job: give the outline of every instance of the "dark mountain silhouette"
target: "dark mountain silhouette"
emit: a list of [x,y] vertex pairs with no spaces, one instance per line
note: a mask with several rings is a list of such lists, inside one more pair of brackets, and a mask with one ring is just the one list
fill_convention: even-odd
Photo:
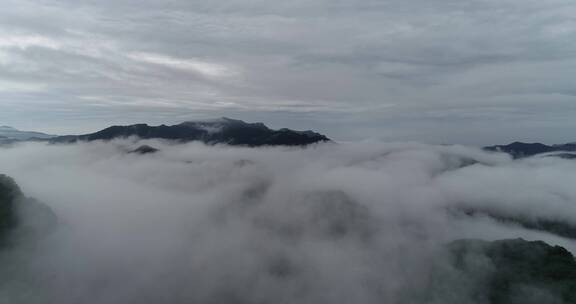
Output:
[[273,130],[261,123],[248,123],[243,121],[226,118],[207,121],[192,121],[170,126],[165,125],[155,126],[150,126],[146,124],[140,124],[125,126],[113,126],[91,134],[72,136],[64,136],[53,138],[50,142],[57,143],[67,143],[80,141],[109,140],[134,136],[143,139],[164,139],[182,142],[199,141],[208,144],[223,144],[255,147],[260,146],[302,146],[320,142],[330,141],[327,137],[321,134],[310,131],[296,131],[288,129]]
[[570,152],[559,152],[557,153],[553,153],[545,155],[548,157],[556,157],[566,159],[576,159],[576,152],[568,153]]
[[[540,154],[552,152],[569,152],[576,151],[576,143],[571,143],[555,145],[547,145],[540,143],[531,143],[516,142],[506,145],[499,145],[484,147],[486,151],[502,152],[510,154],[513,158],[519,158],[528,157]],[[573,154],[567,153],[566,153],[556,155],[556,156],[565,158],[569,158]]]
[[50,208],[34,199],[26,197],[13,179],[0,173],[0,248],[14,244],[23,239],[30,240],[46,234],[53,228],[57,221],[56,216]]
[[453,256],[453,263],[456,269],[461,270],[466,277],[481,278],[481,284],[475,284],[473,293],[477,296],[478,303],[502,304],[509,303],[525,303],[526,298],[531,303],[576,303],[576,262],[572,254],[564,248],[559,246],[551,246],[541,241],[528,241],[521,239],[509,239],[490,242],[478,240],[459,240],[450,244],[449,248]]
[[128,153],[139,154],[152,154],[157,152],[160,150],[148,145],[142,145],[135,149],[128,152]]
[[23,195],[20,189],[16,183],[10,178],[4,175],[0,175],[0,239],[9,231],[15,227],[17,223],[16,205],[17,201],[23,197]]

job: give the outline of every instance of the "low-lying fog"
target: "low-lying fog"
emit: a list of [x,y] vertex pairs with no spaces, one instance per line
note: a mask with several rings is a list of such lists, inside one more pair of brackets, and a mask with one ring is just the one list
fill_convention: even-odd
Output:
[[[522,237],[528,240],[542,240],[576,252],[576,244],[572,239],[537,229],[530,229],[506,218],[555,221],[576,226],[576,161],[557,158],[531,158],[513,161],[507,156],[461,146],[435,146],[411,143],[324,144],[307,148],[235,148],[191,143],[176,145],[155,141],[136,142],[123,141],[62,145],[31,143],[0,149],[0,172],[13,177],[27,196],[36,198],[51,207],[60,220],[57,228],[40,241],[1,253],[0,303],[80,303],[84,304],[221,303],[422,303],[422,297],[428,297],[425,303],[467,303],[467,288],[475,278],[464,278],[453,272],[432,294],[422,295],[432,283],[431,270],[441,267],[451,274],[444,248],[447,243],[464,237],[491,240]],[[127,152],[145,143],[159,149],[157,153],[141,155]]]

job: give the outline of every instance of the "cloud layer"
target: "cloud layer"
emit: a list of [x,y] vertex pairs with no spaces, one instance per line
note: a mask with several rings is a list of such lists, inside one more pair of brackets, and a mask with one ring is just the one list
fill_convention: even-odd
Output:
[[[305,125],[341,139],[377,137],[485,144],[514,139],[561,141],[573,140],[566,130],[574,127],[574,55],[576,27],[572,17],[576,12],[576,6],[569,0],[536,1],[446,0],[329,1],[325,0],[297,1],[281,4],[257,0],[237,0],[220,3],[200,0],[146,1],[65,1],[7,0],[0,15],[0,119],[17,127],[71,133],[90,131],[115,123],[144,122],[167,123],[202,117],[227,116],[266,121],[274,126],[295,127]],[[487,128],[499,128],[496,135]]]
[[[279,303],[422,303],[422,297],[429,297],[427,303],[473,303],[469,291],[447,261],[444,245],[459,238],[478,238],[488,240],[522,237],[529,240],[544,240],[576,252],[574,240],[482,215],[466,216],[452,212],[459,209],[474,208],[527,219],[547,219],[569,224],[576,223],[576,192],[572,184],[576,163],[565,159],[539,158],[513,161],[506,155],[489,153],[461,146],[443,146],[367,143],[352,145],[325,144],[306,149],[278,148],[247,149],[195,144],[175,145],[153,141],[145,142],[160,149],[159,153],[143,155],[126,153],[142,142],[119,141],[107,144],[98,142],[72,145],[24,144],[1,150],[0,157],[2,172],[14,177],[26,193],[48,204],[58,216],[61,223],[58,229],[42,242],[17,252],[5,252],[0,258],[8,268],[3,272],[1,300],[13,303]],[[450,273],[444,287],[428,295],[432,271],[439,267]],[[476,278],[466,277],[472,287]]]

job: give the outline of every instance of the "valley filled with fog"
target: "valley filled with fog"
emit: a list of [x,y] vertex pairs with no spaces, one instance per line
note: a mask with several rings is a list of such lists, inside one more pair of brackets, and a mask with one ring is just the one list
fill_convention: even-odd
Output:
[[[268,147],[252,148],[194,143],[176,144],[161,141],[125,139],[112,141],[69,144],[20,143],[0,149],[0,172],[13,178],[27,197],[34,198],[51,209],[58,221],[32,236],[17,233],[9,246],[0,250],[1,280],[0,303],[340,303],[498,303],[487,286],[489,276],[499,268],[480,249],[463,257],[474,272],[457,266],[452,248],[457,240],[507,240],[543,241],[576,254],[576,161],[552,157],[535,157],[513,160],[509,155],[461,146],[440,146],[411,143],[323,143],[306,147]],[[537,284],[510,285],[508,303],[562,303],[566,300]],[[145,143],[158,150],[151,153],[129,153]],[[34,210],[23,210],[21,217],[40,221]]]

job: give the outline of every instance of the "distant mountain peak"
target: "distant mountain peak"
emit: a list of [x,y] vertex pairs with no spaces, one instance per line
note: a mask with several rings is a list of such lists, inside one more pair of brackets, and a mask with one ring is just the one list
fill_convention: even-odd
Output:
[[330,140],[325,136],[311,131],[296,131],[288,129],[272,130],[261,122],[251,123],[240,120],[224,117],[208,120],[186,121],[176,125],[169,126],[165,125],[151,126],[144,124],[138,124],[126,126],[113,126],[94,133],[77,136],[66,136],[55,138],[52,142],[68,142],[102,140],[110,140],[119,138],[136,137],[143,139],[165,139],[183,142],[198,141],[208,144],[223,144],[245,146],[302,146]]
[[251,126],[264,126],[264,124],[260,122],[253,123],[249,123],[242,120],[234,119],[226,117],[222,117],[213,119],[194,120],[186,121],[181,123],[180,125],[211,125],[232,126],[236,125]]
[[540,143],[527,143],[518,141],[505,145],[499,145],[484,147],[484,149],[488,151],[501,152],[510,154],[513,158],[519,158],[528,157],[541,154],[553,152],[569,152],[576,151],[576,144],[572,143],[552,145],[548,145]]
[[227,117],[220,117],[220,118],[201,120],[197,120],[200,122],[206,122],[211,123],[209,122],[216,123],[236,123],[247,124],[246,122],[238,119],[234,119]]
[[44,139],[55,137],[56,136],[39,132],[31,131],[22,131],[12,127],[8,126],[0,126],[0,137],[18,141],[21,140]]

